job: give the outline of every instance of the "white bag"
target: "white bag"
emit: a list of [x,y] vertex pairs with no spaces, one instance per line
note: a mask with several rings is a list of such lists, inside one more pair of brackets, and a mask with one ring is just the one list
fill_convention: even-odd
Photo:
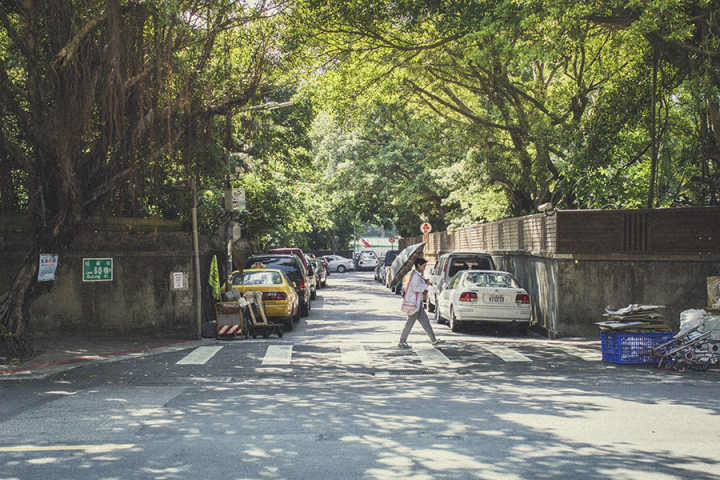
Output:
[[420,293],[415,293],[415,300],[411,302],[407,298],[407,294],[403,296],[403,298],[401,306],[401,310],[406,314],[411,315],[415,313],[418,309],[417,304],[417,299]]

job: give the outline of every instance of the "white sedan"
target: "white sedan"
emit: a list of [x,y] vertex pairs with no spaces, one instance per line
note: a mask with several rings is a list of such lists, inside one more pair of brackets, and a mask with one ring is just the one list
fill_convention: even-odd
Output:
[[332,272],[336,272],[343,273],[350,270],[354,270],[354,265],[353,260],[337,255],[329,255],[324,257],[328,263],[327,270]]
[[477,322],[488,322],[512,324],[526,331],[529,325],[531,311],[530,298],[527,291],[519,286],[514,277],[508,272],[484,270],[463,270],[451,279],[448,287],[438,296],[438,304],[435,310],[435,320],[439,323],[446,319],[452,331],[457,332],[462,325]]

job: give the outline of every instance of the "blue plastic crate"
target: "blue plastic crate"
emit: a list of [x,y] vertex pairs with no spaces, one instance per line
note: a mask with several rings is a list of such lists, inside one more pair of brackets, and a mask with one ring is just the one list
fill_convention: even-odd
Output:
[[673,333],[626,333],[601,331],[602,360],[608,362],[620,364],[646,364],[652,362],[652,349],[672,339]]

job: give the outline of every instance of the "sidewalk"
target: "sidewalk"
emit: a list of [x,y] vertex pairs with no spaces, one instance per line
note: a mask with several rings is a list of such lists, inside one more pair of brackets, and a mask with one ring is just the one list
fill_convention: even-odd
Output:
[[203,340],[179,338],[102,337],[98,338],[78,336],[36,338],[34,342],[35,354],[31,357],[20,362],[0,357],[0,380],[6,379],[29,378],[43,378],[49,375],[85,364],[104,361],[114,361],[141,356],[162,353],[190,348],[202,344]]

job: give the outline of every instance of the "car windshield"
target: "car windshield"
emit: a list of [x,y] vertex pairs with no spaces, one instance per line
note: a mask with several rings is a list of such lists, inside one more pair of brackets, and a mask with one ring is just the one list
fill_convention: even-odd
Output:
[[291,281],[299,281],[301,275],[301,271],[298,262],[295,258],[291,257],[251,257],[248,261],[248,267],[250,267],[257,263],[261,264],[266,267],[276,268],[285,272],[288,277]]
[[482,287],[509,288],[518,288],[517,283],[513,277],[508,274],[501,273],[479,272],[472,272],[467,274],[466,281],[468,283]]
[[278,272],[262,271],[260,272],[245,272],[241,275],[234,276],[233,285],[283,285],[282,275]]

